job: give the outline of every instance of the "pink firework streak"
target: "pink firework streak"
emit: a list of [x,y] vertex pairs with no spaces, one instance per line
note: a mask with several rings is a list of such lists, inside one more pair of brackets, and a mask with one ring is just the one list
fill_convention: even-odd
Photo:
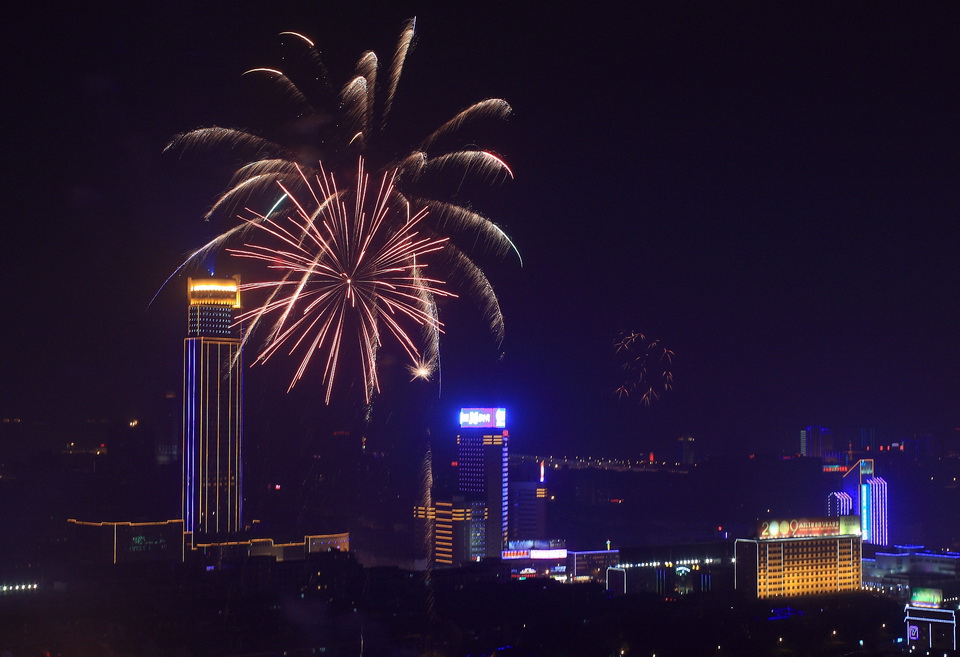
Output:
[[[444,281],[424,277],[425,257],[444,248],[447,239],[422,236],[417,228],[427,213],[425,209],[412,214],[409,204],[394,189],[395,171],[384,173],[374,194],[370,194],[370,177],[360,159],[355,190],[339,188],[333,173],[326,174],[322,166],[312,181],[300,170],[301,181],[312,197],[305,203],[293,196],[286,185],[279,183],[293,206],[286,218],[273,219],[274,214],[241,217],[260,239],[247,242],[243,248],[227,249],[233,256],[261,261],[280,275],[272,280],[242,285],[242,289],[268,291],[266,303],[242,314],[238,321],[249,323],[248,337],[262,321],[274,322],[254,362],[265,362],[283,348],[290,354],[303,353],[288,390],[301,378],[316,354],[324,355],[325,401],[328,405],[344,351],[356,347],[360,359],[367,403],[379,388],[376,364],[383,331],[393,336],[418,369],[435,361],[437,338],[443,327],[436,313],[435,298],[457,296],[443,288]],[[414,326],[428,339],[422,349],[404,326]]]

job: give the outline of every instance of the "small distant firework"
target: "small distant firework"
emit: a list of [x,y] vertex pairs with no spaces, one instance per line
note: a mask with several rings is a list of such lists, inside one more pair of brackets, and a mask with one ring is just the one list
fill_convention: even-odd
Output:
[[675,353],[661,345],[660,341],[639,332],[621,331],[614,344],[620,367],[623,382],[614,392],[621,399],[632,399],[645,406],[650,405],[673,387],[672,359]]
[[[301,170],[302,188],[309,191],[309,198],[300,198],[280,183],[293,208],[286,214],[255,214],[243,218],[250,238],[242,248],[227,248],[232,256],[263,262],[276,278],[243,285],[242,290],[266,292],[266,302],[240,315],[239,320],[248,324],[244,342],[257,332],[258,324],[273,322],[254,362],[265,362],[282,349],[291,354],[300,353],[300,364],[290,383],[290,389],[300,380],[313,358],[319,354],[323,361],[323,380],[326,388],[325,401],[329,403],[340,364],[350,360],[349,350],[359,359],[367,404],[379,389],[376,362],[384,334],[392,336],[406,353],[418,378],[430,378],[436,358],[437,336],[443,328],[436,313],[435,298],[457,296],[444,288],[444,281],[424,276],[429,257],[444,250],[447,239],[425,235],[421,229],[427,210],[412,212],[409,203],[394,191],[394,172],[385,172],[374,187],[360,159],[353,191],[339,186],[334,173],[326,173],[322,166],[312,180]],[[419,329],[425,341],[406,329],[411,325]]]
[[[318,48],[311,39],[297,32],[280,32],[280,40],[287,56],[285,70],[263,67],[252,69],[243,74],[268,80],[278,91],[285,105],[294,109],[290,143],[282,144],[247,131],[216,126],[197,129],[175,136],[165,150],[182,154],[197,149],[217,148],[242,155],[246,160],[206,214],[206,218],[231,217],[257,200],[264,201],[259,207],[274,206],[264,217],[287,211],[289,198],[308,195],[307,181],[318,174],[317,160],[322,161],[326,171],[352,170],[358,157],[364,157],[372,171],[391,172],[393,198],[407,202],[417,215],[422,208],[429,211],[418,224],[419,233],[445,242],[442,265],[465,295],[477,301],[496,341],[503,340],[503,320],[497,296],[484,273],[467,251],[483,246],[499,256],[517,250],[507,235],[493,222],[464,203],[444,201],[427,192],[418,193],[422,180],[437,172],[448,169],[494,181],[514,177],[509,165],[497,154],[474,147],[443,147],[463,126],[481,119],[505,119],[512,109],[504,100],[492,98],[477,102],[456,114],[413,148],[398,156],[395,148],[377,147],[391,114],[403,67],[415,37],[415,18],[405,22],[387,70],[382,76],[380,58],[369,50],[360,57],[352,75],[338,92],[330,82]],[[203,259],[249,229],[246,224],[228,229],[191,254],[180,268]],[[424,379],[437,365],[429,360],[416,364],[410,374]],[[286,195],[280,195],[277,184],[282,182]],[[385,221],[402,221],[392,216]]]

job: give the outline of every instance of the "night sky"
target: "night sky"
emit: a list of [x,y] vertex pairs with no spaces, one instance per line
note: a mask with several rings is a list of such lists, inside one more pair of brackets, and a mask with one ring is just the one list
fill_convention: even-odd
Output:
[[[212,124],[269,134],[283,108],[271,90],[240,74],[251,67],[281,64],[279,30],[299,30],[315,39],[336,82],[343,82],[364,49],[389,56],[404,19],[416,14],[419,34],[400,84],[391,128],[399,144],[409,147],[460,109],[486,97],[503,97],[515,108],[508,122],[483,128],[478,144],[504,155],[517,175],[514,181],[469,190],[468,200],[506,229],[523,253],[523,268],[513,259],[481,261],[500,297],[508,333],[498,349],[467,299],[440,310],[449,330],[443,341],[441,388],[387,378],[399,386],[422,386],[420,392],[385,390],[383,395],[426,400],[434,432],[453,431],[453,412],[462,405],[508,405],[518,452],[632,456],[665,449],[679,434],[693,434],[705,453],[743,449],[795,450],[800,427],[815,423],[842,430],[874,426],[885,439],[960,425],[960,263],[958,259],[960,23],[955,12],[899,3],[863,3],[743,9],[725,3],[584,5],[578,12],[483,3],[469,9],[408,3],[175,3],[121,3],[20,17],[6,26],[3,275],[0,297],[4,310],[0,416],[30,419],[133,418],[166,390],[179,390],[181,342],[185,331],[184,280],[175,280],[148,309],[152,296],[185,255],[213,234],[200,218],[232,171],[229,153],[179,158],[161,152],[173,134]],[[674,351],[675,390],[650,408],[618,402],[612,393],[620,383],[612,341],[624,329],[648,332]],[[323,403],[318,389],[297,391],[296,403]],[[283,394],[260,389],[252,372],[248,395]]]

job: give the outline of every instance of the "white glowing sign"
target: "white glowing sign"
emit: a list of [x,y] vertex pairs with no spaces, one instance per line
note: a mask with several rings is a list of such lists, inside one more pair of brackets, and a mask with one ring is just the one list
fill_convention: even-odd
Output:
[[462,408],[460,411],[460,428],[506,428],[506,408]]
[[567,559],[567,551],[564,547],[560,549],[530,549],[529,554],[531,559]]
[[522,559],[545,560],[563,560],[567,558],[568,552],[566,548],[557,548],[543,549],[529,548],[531,549],[510,550],[502,551],[501,555],[503,559]]

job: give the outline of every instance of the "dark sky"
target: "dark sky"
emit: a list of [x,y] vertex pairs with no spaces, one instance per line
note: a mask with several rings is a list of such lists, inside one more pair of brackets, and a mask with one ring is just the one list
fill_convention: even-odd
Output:
[[[893,2],[742,9],[725,3],[585,5],[577,11],[481,3],[469,9],[408,3],[164,3],[115,4],[21,17],[6,26],[5,189],[2,302],[4,314],[0,415],[24,418],[137,416],[162,390],[179,388],[180,346],[184,330],[183,281],[177,281],[147,310],[152,295],[185,253],[211,235],[200,218],[231,170],[229,157],[175,158],[161,152],[173,134],[213,123],[268,133],[276,96],[239,74],[249,68],[279,63],[279,30],[304,31],[316,40],[336,81],[343,81],[363,49],[390,54],[403,19],[418,16],[418,37],[398,93],[393,127],[407,147],[461,108],[485,97],[504,97],[515,109],[510,121],[483,133],[483,145],[506,156],[517,179],[478,191],[469,199],[511,234],[525,260],[482,263],[500,295],[508,335],[499,351],[465,301],[448,312],[440,396],[429,389],[430,412],[443,421],[461,405],[509,405],[520,451],[638,456],[689,432],[709,451],[795,447],[798,428],[810,423],[845,429],[874,426],[886,438],[956,426],[960,388],[958,232],[960,29],[956,12]],[[611,344],[620,329],[649,331],[675,352],[676,389],[652,408],[617,403],[612,393],[620,382]]]

